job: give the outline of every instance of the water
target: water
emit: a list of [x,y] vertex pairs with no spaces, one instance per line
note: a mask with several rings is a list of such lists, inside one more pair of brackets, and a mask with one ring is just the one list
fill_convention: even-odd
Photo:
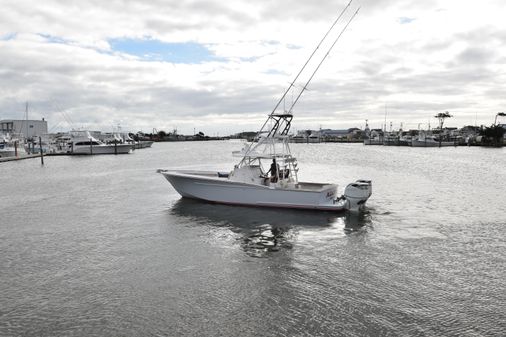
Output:
[[215,205],[181,199],[163,177],[155,172],[156,168],[231,169],[235,161],[229,153],[242,147],[239,142],[160,143],[130,155],[81,157],[47,157],[43,168],[36,159],[0,164],[0,336],[504,336],[506,332],[506,207],[506,149],[464,148],[410,148],[363,146],[359,144],[293,144],[292,151],[299,157],[300,180],[337,182],[341,186],[358,178],[373,179],[373,195],[368,203],[368,211],[362,216]]

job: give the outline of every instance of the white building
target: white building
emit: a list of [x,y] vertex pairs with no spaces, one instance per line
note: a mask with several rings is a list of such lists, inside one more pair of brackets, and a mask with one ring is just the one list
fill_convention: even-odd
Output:
[[43,120],[0,120],[0,133],[22,134],[25,138],[29,138],[36,137],[44,135],[48,133],[47,121]]

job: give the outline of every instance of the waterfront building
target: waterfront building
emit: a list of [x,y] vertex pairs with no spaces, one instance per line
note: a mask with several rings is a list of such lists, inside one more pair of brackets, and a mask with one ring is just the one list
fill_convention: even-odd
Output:
[[13,119],[5,120],[0,120],[0,133],[9,134],[17,134],[22,135],[24,139],[29,139],[47,134],[48,130],[47,122],[44,118],[41,120],[11,120]]

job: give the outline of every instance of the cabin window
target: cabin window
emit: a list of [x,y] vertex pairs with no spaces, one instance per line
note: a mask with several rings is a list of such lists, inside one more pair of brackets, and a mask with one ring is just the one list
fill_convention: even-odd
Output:
[[90,143],[90,141],[85,141],[83,142],[76,142],[75,145],[78,146],[87,146],[94,145],[98,145],[100,144],[94,141]]

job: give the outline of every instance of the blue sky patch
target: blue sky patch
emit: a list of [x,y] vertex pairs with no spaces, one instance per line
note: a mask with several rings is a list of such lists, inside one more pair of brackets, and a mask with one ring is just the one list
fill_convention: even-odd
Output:
[[415,18],[405,17],[399,17],[398,20],[399,23],[402,24],[408,24],[416,20]]
[[46,41],[50,43],[65,44],[69,43],[69,42],[60,37],[54,36],[47,34],[37,34],[42,37],[47,40]]
[[128,39],[113,39],[108,41],[113,51],[124,53],[136,56],[148,61],[163,61],[177,63],[182,63],[191,64],[200,63],[208,61],[217,61],[221,60],[217,57],[204,45],[192,42],[178,43],[169,43],[154,39]]
[[7,33],[9,34],[0,35],[0,41],[7,41],[15,39],[17,35],[17,33]]

